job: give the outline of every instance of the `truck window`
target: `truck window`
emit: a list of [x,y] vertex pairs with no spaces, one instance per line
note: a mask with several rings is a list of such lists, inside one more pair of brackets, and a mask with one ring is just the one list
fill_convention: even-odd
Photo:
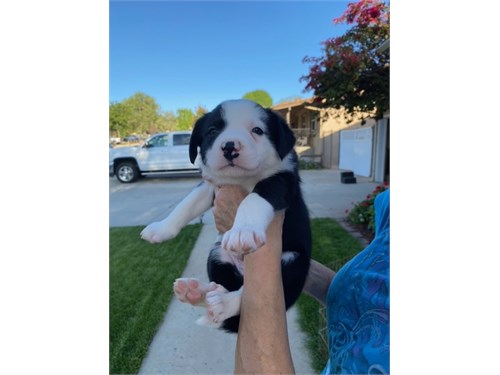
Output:
[[150,138],[149,144],[155,147],[167,147],[168,145],[168,135],[161,135],[163,136],[158,136],[151,139]]
[[191,135],[189,134],[174,134],[173,137],[173,145],[176,146],[185,145],[189,145]]

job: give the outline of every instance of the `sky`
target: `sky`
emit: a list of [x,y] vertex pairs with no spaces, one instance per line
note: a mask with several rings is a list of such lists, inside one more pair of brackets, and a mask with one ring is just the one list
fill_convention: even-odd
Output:
[[299,79],[308,72],[308,64],[301,62],[305,56],[321,56],[321,41],[345,33],[347,25],[336,25],[331,21],[343,13],[347,5],[347,1],[223,1],[219,2],[209,1],[159,1],[149,2],[111,1],[109,11],[109,102],[119,102],[139,91],[152,96],[160,106],[162,111],[175,111],[181,108],[195,109],[199,105],[211,110],[223,100],[240,98],[249,91],[264,90],[270,94],[274,104],[297,96],[307,98],[312,96],[312,92],[304,92],[305,82]]

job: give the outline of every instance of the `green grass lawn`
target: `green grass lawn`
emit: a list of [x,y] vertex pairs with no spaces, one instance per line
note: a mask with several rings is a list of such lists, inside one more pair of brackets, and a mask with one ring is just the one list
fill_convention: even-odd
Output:
[[110,338],[109,347],[110,374],[133,374],[138,372],[143,359],[165,313],[173,294],[172,285],[175,279],[181,276],[193,247],[201,230],[201,224],[186,226],[176,238],[161,244],[153,245],[140,239],[140,231],[145,227],[110,228],[109,248],[110,252],[109,258]]
[[[173,281],[181,275],[185,267],[191,251],[201,230],[201,224],[187,226],[175,239],[158,245],[152,245],[141,239],[139,234],[143,227],[110,228],[110,374],[137,374],[149,346],[162,320],[173,294],[172,289]],[[332,219],[312,219],[313,243],[313,258],[336,271],[363,248],[361,244]],[[301,327],[308,335],[307,345],[313,360],[313,367],[319,374],[328,358],[325,330],[324,312],[320,312],[320,304],[303,293],[298,302],[299,314]]]
[[[358,253],[364,248],[360,242],[343,229],[336,221],[329,219],[311,219],[313,245],[312,258],[337,272],[344,264]],[[328,349],[326,331],[326,323],[325,312],[321,305],[312,298],[303,293],[297,303],[301,328],[307,333],[307,340],[306,344],[311,356],[313,369],[318,373],[323,369],[328,359]]]

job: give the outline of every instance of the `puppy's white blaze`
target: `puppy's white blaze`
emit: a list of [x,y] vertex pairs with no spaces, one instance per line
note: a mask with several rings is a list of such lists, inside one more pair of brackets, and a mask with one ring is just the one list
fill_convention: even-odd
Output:
[[297,252],[293,252],[287,251],[282,254],[281,260],[283,265],[285,265],[292,262],[298,255],[298,253]]
[[245,128],[250,122],[257,126],[264,126],[262,119],[266,117],[266,113],[252,101],[248,100],[232,100],[221,103],[222,110],[222,117],[225,121],[228,127],[233,127]]

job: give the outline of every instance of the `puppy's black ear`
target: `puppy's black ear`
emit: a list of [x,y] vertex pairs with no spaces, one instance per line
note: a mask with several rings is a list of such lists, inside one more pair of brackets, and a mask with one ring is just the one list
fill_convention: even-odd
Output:
[[198,147],[201,146],[202,138],[202,134],[203,124],[205,120],[206,116],[206,114],[196,121],[196,122],[193,129],[190,140],[189,151],[190,161],[194,164],[196,158],[198,153]]
[[296,143],[296,139],[293,132],[289,126],[283,118],[277,113],[270,109],[265,109],[268,115],[267,123],[271,139],[275,146],[279,156],[282,159],[292,150]]

